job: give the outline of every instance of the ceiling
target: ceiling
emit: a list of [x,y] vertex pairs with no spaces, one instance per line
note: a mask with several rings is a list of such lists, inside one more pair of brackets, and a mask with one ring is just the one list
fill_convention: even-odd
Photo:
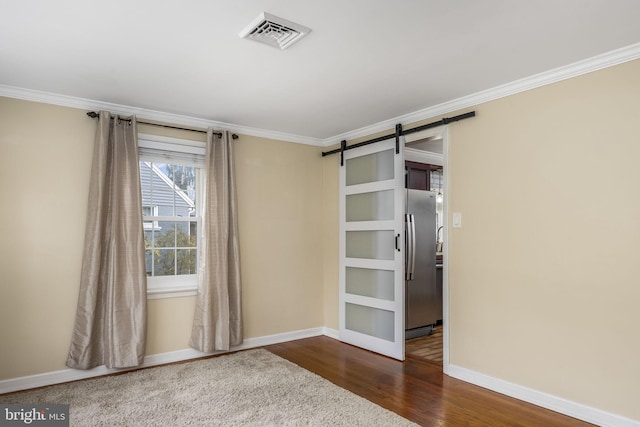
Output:
[[[0,0],[0,85],[34,90],[308,137],[321,140],[407,114],[640,42],[640,0],[547,0],[525,1],[501,0],[326,0],[313,2],[296,0],[248,0],[238,1],[204,0],[112,0],[100,3],[83,0]],[[238,33],[263,11],[311,28],[311,33],[285,51],[238,37]]]

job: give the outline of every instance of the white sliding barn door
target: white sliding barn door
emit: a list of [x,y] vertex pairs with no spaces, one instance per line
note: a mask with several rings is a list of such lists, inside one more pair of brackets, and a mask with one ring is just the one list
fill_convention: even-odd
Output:
[[349,150],[344,152],[344,165],[340,169],[340,204],[339,336],[339,340],[400,360],[404,360],[404,172],[403,151],[395,152],[395,137],[387,140]]

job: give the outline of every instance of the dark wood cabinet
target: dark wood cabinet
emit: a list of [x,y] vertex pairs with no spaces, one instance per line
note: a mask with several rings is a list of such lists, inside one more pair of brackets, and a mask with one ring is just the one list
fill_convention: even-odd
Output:
[[410,189],[427,190],[427,191],[431,189],[431,172],[442,169],[443,166],[420,163],[409,161],[405,161],[405,187]]

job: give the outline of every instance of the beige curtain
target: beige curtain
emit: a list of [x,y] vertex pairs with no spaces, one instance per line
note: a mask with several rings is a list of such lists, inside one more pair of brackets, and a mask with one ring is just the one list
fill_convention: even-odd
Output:
[[146,276],[136,121],[134,117],[124,119],[113,117],[107,112],[100,111],[94,149],[86,226],[84,251],[78,305],[70,349],[66,365],[72,368],[88,369],[101,365],[111,368],[126,368],[140,365],[143,361],[146,337]]
[[236,192],[232,143],[228,132],[224,131],[220,137],[210,129],[207,136],[205,192],[204,190],[203,235],[201,239],[198,269],[199,274],[198,293],[190,343],[191,347],[203,352],[211,352],[219,350],[229,350],[231,346],[242,344],[243,338],[241,304],[241,291]]

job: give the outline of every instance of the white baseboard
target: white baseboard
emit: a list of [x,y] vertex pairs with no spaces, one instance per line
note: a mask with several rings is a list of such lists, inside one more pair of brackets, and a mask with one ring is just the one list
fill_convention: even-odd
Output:
[[640,421],[631,419],[571,401],[499,379],[461,367],[449,364],[447,371],[449,376],[471,383],[523,401],[597,425],[611,427],[640,427]]
[[339,339],[339,331],[331,328],[324,327],[323,330],[323,335],[324,335],[337,340]]
[[[640,421],[634,420],[551,395],[454,365],[448,364],[445,373],[450,376],[538,406],[542,407],[588,422],[598,425],[612,427],[640,427]],[[23,390],[105,375],[113,373],[189,360],[211,355],[217,353],[204,353],[189,348],[176,351],[146,356],[143,363],[140,367],[129,369],[110,369],[102,366],[89,370],[68,369],[4,380],[0,381],[0,394]],[[338,331],[327,327],[319,327],[247,339],[239,346],[233,347],[231,351],[243,350],[300,339],[324,335],[338,340]]]
[[[62,370],[4,380],[0,380],[0,394],[23,390],[105,375],[118,372],[123,372],[131,370],[193,359],[215,354],[220,354],[225,352],[203,353],[193,349],[189,348],[170,352],[146,356],[141,366],[129,369],[110,369],[102,366],[87,370],[66,369]],[[237,351],[306,338],[325,335],[326,327],[314,328],[266,336],[246,339],[241,345],[232,348],[231,351]]]

